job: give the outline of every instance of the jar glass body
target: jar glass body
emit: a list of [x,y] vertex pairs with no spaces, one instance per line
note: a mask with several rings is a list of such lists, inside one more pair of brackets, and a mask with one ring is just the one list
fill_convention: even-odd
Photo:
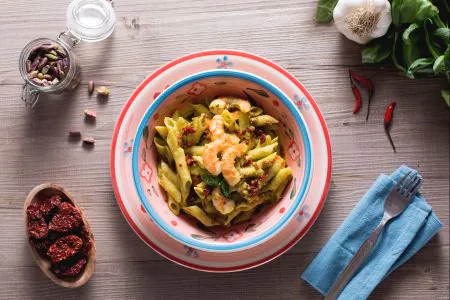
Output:
[[[56,40],[45,38],[38,38],[28,43],[23,49],[20,55],[19,64],[20,73],[25,82],[23,88],[22,99],[26,105],[31,107],[35,105],[38,99],[40,94],[47,93],[60,93],[68,89],[73,89],[78,86],[81,80],[80,73],[80,67],[76,56],[68,45],[60,39]],[[63,80],[54,85],[42,86],[34,82],[29,76],[27,68],[27,62],[33,50],[44,44],[55,44],[61,47],[67,56],[69,65],[67,73]]]

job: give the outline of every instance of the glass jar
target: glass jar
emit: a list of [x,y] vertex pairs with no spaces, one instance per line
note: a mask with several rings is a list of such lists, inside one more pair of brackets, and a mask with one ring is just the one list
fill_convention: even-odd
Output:
[[[37,102],[40,95],[44,93],[60,93],[64,91],[76,88],[81,81],[80,65],[76,56],[72,50],[80,41],[95,42],[100,41],[110,36],[114,30],[115,20],[115,15],[111,1],[103,0],[74,0],[69,4],[66,14],[66,20],[67,30],[61,33],[56,40],[48,38],[38,38],[28,43],[23,49],[20,55],[19,62],[20,73],[24,81],[22,99],[27,107],[33,107]],[[37,51],[45,51],[49,45],[56,45],[58,52],[58,61],[46,60],[45,64],[39,66],[46,68],[46,75],[49,69],[55,68],[57,62],[59,70],[55,70],[59,75],[61,70],[60,63],[66,72],[61,72],[64,73],[64,77],[50,83],[47,80],[37,80],[33,78],[36,74],[30,75],[31,69],[29,59]],[[40,73],[39,75],[41,79],[44,74]]]

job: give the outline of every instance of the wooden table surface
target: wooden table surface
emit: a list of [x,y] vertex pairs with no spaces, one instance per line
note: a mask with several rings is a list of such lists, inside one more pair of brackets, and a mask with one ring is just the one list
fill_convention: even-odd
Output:
[[[136,0],[116,2],[117,24],[113,37],[99,43],[82,43],[76,48],[83,70],[83,83],[75,92],[41,99],[33,110],[25,109],[20,99],[22,84],[18,69],[18,54],[27,42],[38,37],[55,37],[65,26],[65,11],[68,1],[0,1],[0,221],[0,299],[104,299],[123,298],[136,299],[307,299],[321,299],[320,295],[300,279],[300,275],[379,174],[391,172],[404,163],[418,169],[426,180],[421,191],[445,225],[438,235],[408,262],[385,280],[373,293],[372,299],[449,299],[449,111],[440,97],[439,90],[445,85],[444,80],[434,79],[412,81],[391,70],[370,69],[360,65],[359,46],[343,38],[333,26],[319,25],[313,21],[317,0],[233,0],[227,1],[205,0]],[[329,128],[333,155],[333,175],[328,199],[320,216],[310,232],[291,250],[276,260],[255,269],[231,274],[210,274],[189,270],[166,260],[145,245],[126,223],[116,203],[110,179],[109,154],[113,127],[123,105],[135,87],[156,68],[182,55],[211,48],[229,48],[253,52],[276,62],[296,76],[309,90],[321,108]],[[43,182],[54,182],[63,185],[75,195],[91,223],[96,237],[98,262],[96,272],[88,285],[76,290],[66,290],[55,285],[46,278],[31,258],[24,232],[22,206],[29,189]],[[352,115],[353,101],[346,70],[352,67],[372,77],[376,88],[371,117],[368,123],[364,123],[364,114]],[[399,153],[393,153],[384,134],[382,123],[385,106],[391,101],[398,101],[392,132]],[[93,135],[97,141],[94,150],[83,149],[80,144],[67,142],[67,129],[77,127]],[[88,96],[86,85],[91,79],[112,89],[109,101],[103,104]],[[83,114],[85,108],[95,109],[99,115],[95,125],[85,124]]]

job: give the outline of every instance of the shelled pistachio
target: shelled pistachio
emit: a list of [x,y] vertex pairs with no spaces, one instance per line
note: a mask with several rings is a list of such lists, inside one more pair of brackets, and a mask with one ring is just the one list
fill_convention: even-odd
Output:
[[63,80],[69,71],[69,59],[65,50],[59,45],[55,43],[46,43],[38,46],[31,50],[30,54],[26,63],[26,69],[28,74],[28,78],[33,81],[36,85],[43,86],[49,86],[57,84]]

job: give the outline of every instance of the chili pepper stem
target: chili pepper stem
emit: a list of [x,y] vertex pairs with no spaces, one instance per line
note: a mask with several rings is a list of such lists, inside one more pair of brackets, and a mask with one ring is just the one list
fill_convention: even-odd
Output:
[[372,95],[369,95],[368,102],[367,112],[366,117],[366,123],[368,120],[370,112],[370,108]]
[[393,149],[394,153],[398,153],[396,152],[396,148],[391,136],[389,129],[389,126],[386,126],[385,124],[384,129],[385,127],[385,132],[388,138],[390,144]]
[[392,102],[387,108],[384,117],[384,128],[389,141],[394,151],[395,154],[396,152],[396,148],[390,134],[390,126],[392,122],[394,110],[396,105],[396,102]]

